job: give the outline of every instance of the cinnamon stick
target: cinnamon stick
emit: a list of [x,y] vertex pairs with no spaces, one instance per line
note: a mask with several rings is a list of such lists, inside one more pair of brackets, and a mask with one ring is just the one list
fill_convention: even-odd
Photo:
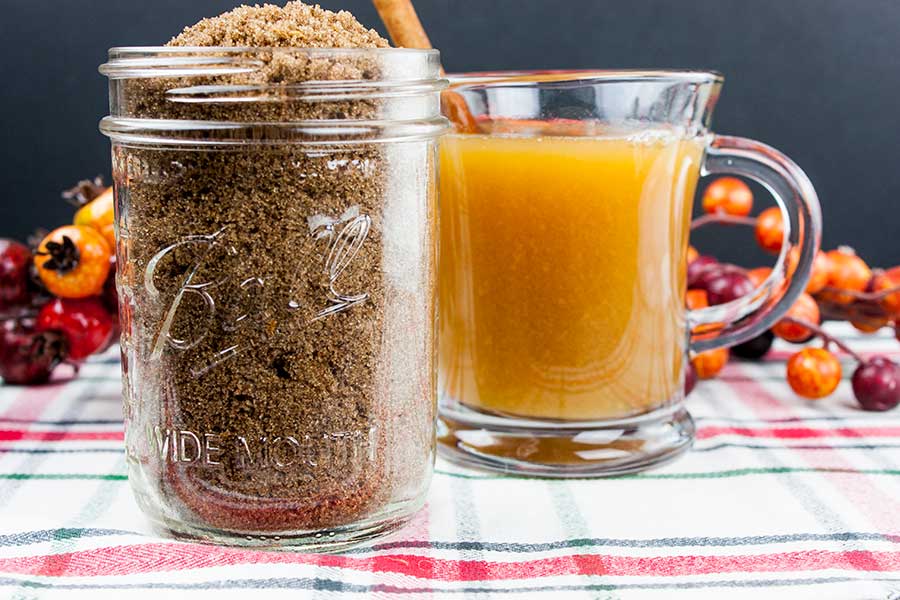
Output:
[[[397,47],[428,49],[433,48],[417,14],[411,0],[372,0],[393,42]],[[453,90],[445,90],[442,94],[442,112],[454,125],[458,132],[467,133],[478,133],[480,128],[462,96]],[[445,74],[442,68],[441,75]]]
[[430,49],[432,46],[417,14],[411,0],[372,0],[394,44],[399,47],[410,48]]

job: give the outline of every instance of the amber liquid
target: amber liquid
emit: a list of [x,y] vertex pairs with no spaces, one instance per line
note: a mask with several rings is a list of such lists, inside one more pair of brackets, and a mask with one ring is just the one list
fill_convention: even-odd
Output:
[[443,397],[479,410],[523,417],[566,420],[595,420],[625,417],[647,412],[681,398],[686,342],[684,302],[686,258],[690,214],[704,147],[703,141],[658,131],[639,134],[582,137],[475,135],[449,135],[441,145],[441,262],[439,272],[439,385]]

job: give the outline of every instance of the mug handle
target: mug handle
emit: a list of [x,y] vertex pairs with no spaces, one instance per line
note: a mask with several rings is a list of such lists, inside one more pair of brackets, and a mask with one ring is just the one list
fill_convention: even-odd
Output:
[[[775,149],[759,142],[739,137],[715,136],[708,145],[701,175],[728,174],[741,176],[757,182],[770,191],[781,211],[784,229],[782,246],[771,274],[761,286],[748,295],[724,304],[688,311],[687,320],[690,331],[699,325],[726,324],[715,332],[692,336],[690,347],[692,354],[723,347],[732,346],[754,338],[773,326],[793,304],[806,287],[813,262],[820,245],[821,231],[821,212],[816,192],[804,172],[790,159]],[[800,250],[796,267],[788,274],[787,256],[797,246]]]

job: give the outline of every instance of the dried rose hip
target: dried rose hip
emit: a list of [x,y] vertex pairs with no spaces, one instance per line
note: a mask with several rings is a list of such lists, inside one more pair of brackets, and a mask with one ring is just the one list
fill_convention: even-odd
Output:
[[48,332],[40,332],[35,329],[33,318],[12,317],[4,320],[0,327],[0,375],[6,384],[16,384],[29,385],[47,382],[53,371],[66,357],[66,343],[59,334]]
[[111,266],[111,249],[102,235],[91,227],[72,225],[58,228],[45,237],[41,242],[34,260],[40,278],[49,291],[55,295],[64,298],[83,298],[100,294],[102,290]]
[[38,331],[55,331],[64,336],[68,346],[68,358],[73,361],[81,361],[108,346],[113,334],[113,318],[99,297],[76,300],[56,298],[47,303],[38,314],[36,325]]
[[29,286],[29,270],[32,258],[30,250],[24,245],[13,240],[5,239],[0,239],[0,309],[26,303],[30,297]]

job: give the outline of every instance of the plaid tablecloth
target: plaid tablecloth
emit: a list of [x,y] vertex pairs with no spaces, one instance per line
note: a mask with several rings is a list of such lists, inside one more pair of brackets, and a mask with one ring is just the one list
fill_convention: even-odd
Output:
[[[336,597],[410,598],[414,597],[683,598],[900,599],[900,409],[879,415],[855,409],[848,380],[827,400],[809,403],[792,395],[782,376],[788,345],[780,345],[766,364],[732,362],[719,379],[701,384],[688,403],[699,424],[696,449],[674,463],[642,475],[603,480],[560,481],[519,479],[461,470],[439,460],[427,507],[406,529],[374,545],[335,555],[251,551],[177,542],[153,535],[136,507],[124,475],[118,363],[113,357],[87,365],[76,381],[36,388],[0,387],[0,597],[165,598]],[[900,357],[900,344],[888,336],[862,337],[843,325],[837,331],[865,353],[881,352]]]

